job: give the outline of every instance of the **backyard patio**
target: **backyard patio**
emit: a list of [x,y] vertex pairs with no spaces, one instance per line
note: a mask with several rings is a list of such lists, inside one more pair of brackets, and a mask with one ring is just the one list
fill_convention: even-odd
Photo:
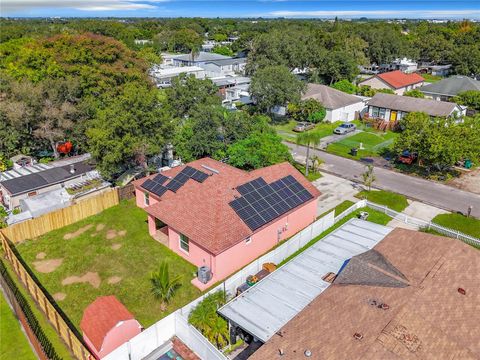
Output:
[[[53,231],[37,239],[29,240],[16,246],[17,250],[45,288],[78,329],[84,309],[100,295],[115,295],[145,328],[199,296],[200,292],[189,281],[194,277],[195,267],[149,236],[145,212],[136,206],[133,201],[125,201],[96,215],[58,230]],[[164,312],[161,308],[161,303],[152,296],[150,289],[150,273],[157,270],[164,259],[168,263],[171,276],[181,275],[181,286]]]

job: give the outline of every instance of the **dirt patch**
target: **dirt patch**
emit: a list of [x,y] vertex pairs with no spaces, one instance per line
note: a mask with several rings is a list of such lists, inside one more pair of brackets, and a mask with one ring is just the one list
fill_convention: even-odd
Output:
[[122,230],[118,232],[118,235],[123,237],[124,236],[126,235],[127,231],[126,230]]
[[65,234],[63,238],[66,240],[72,239],[79,236],[93,227],[93,224],[88,224],[74,232]]
[[50,273],[54,271],[62,264],[63,260],[64,259],[61,258],[57,259],[41,260],[33,262],[33,264],[35,268],[38,272],[45,273]]
[[475,193],[480,194],[480,168],[467,173],[462,175],[458,178],[452,180],[447,184],[456,187],[463,190]]
[[97,232],[101,231],[105,228],[105,224],[101,224],[103,223],[99,224],[96,226],[96,230]]
[[106,236],[107,240],[115,239],[114,238],[118,235],[116,230],[110,229],[112,230],[108,230]]
[[89,283],[95,288],[99,288],[101,281],[100,277],[99,277],[98,273],[94,272],[88,272],[82,276],[71,276],[63,279],[62,281],[62,285],[68,285],[76,283]]
[[112,244],[111,247],[113,250],[119,250],[122,246],[122,244],[116,243],[114,244]]
[[59,292],[61,293],[57,293],[53,294],[53,296],[54,300],[59,301],[61,301],[65,299],[67,294]]
[[36,259],[41,260],[42,260],[46,257],[46,253],[45,252],[41,252],[36,255]]
[[107,284],[115,284],[121,281],[122,279],[121,277],[117,276],[113,276],[109,278],[108,278],[107,282],[109,283]]

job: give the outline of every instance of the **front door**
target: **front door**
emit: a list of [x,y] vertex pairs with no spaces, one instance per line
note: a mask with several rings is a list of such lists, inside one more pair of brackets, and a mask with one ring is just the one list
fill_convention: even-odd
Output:
[[391,111],[390,114],[390,121],[393,122],[397,120],[397,111]]

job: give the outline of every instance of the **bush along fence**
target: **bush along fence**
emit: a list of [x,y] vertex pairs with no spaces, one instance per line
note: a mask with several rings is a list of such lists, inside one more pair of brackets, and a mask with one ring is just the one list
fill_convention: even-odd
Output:
[[0,284],[8,301],[12,307],[14,312],[21,323],[30,342],[34,348],[37,355],[41,360],[45,360],[50,359],[54,360],[61,359],[57,354],[54,348],[44,333],[37,319],[31,309],[27,301],[10,276],[2,260],[0,260]]
[[[12,265],[14,271],[28,292],[35,301],[40,309],[44,313],[59,335],[63,340],[76,358],[82,360],[93,360],[94,358],[84,344],[80,336],[68,319],[54,304],[47,294],[37,282],[33,275],[28,270],[23,261],[10,244],[8,240],[4,235],[0,233],[0,239],[5,253],[5,257]],[[50,353],[46,353],[47,358],[57,359],[52,352],[53,348],[43,333],[37,321],[32,321],[32,332],[38,332],[42,342]],[[24,300],[22,304],[26,303]]]

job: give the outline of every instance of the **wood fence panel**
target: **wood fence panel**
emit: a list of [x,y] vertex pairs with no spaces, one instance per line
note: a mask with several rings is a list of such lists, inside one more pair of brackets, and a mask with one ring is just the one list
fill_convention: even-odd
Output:
[[119,198],[117,189],[112,189],[93,197],[85,199],[73,205],[18,224],[13,225],[1,230],[0,230],[11,242],[16,243],[43,235],[53,230],[58,229],[76,222],[93,215],[97,214],[110,207],[117,205],[119,202]]

